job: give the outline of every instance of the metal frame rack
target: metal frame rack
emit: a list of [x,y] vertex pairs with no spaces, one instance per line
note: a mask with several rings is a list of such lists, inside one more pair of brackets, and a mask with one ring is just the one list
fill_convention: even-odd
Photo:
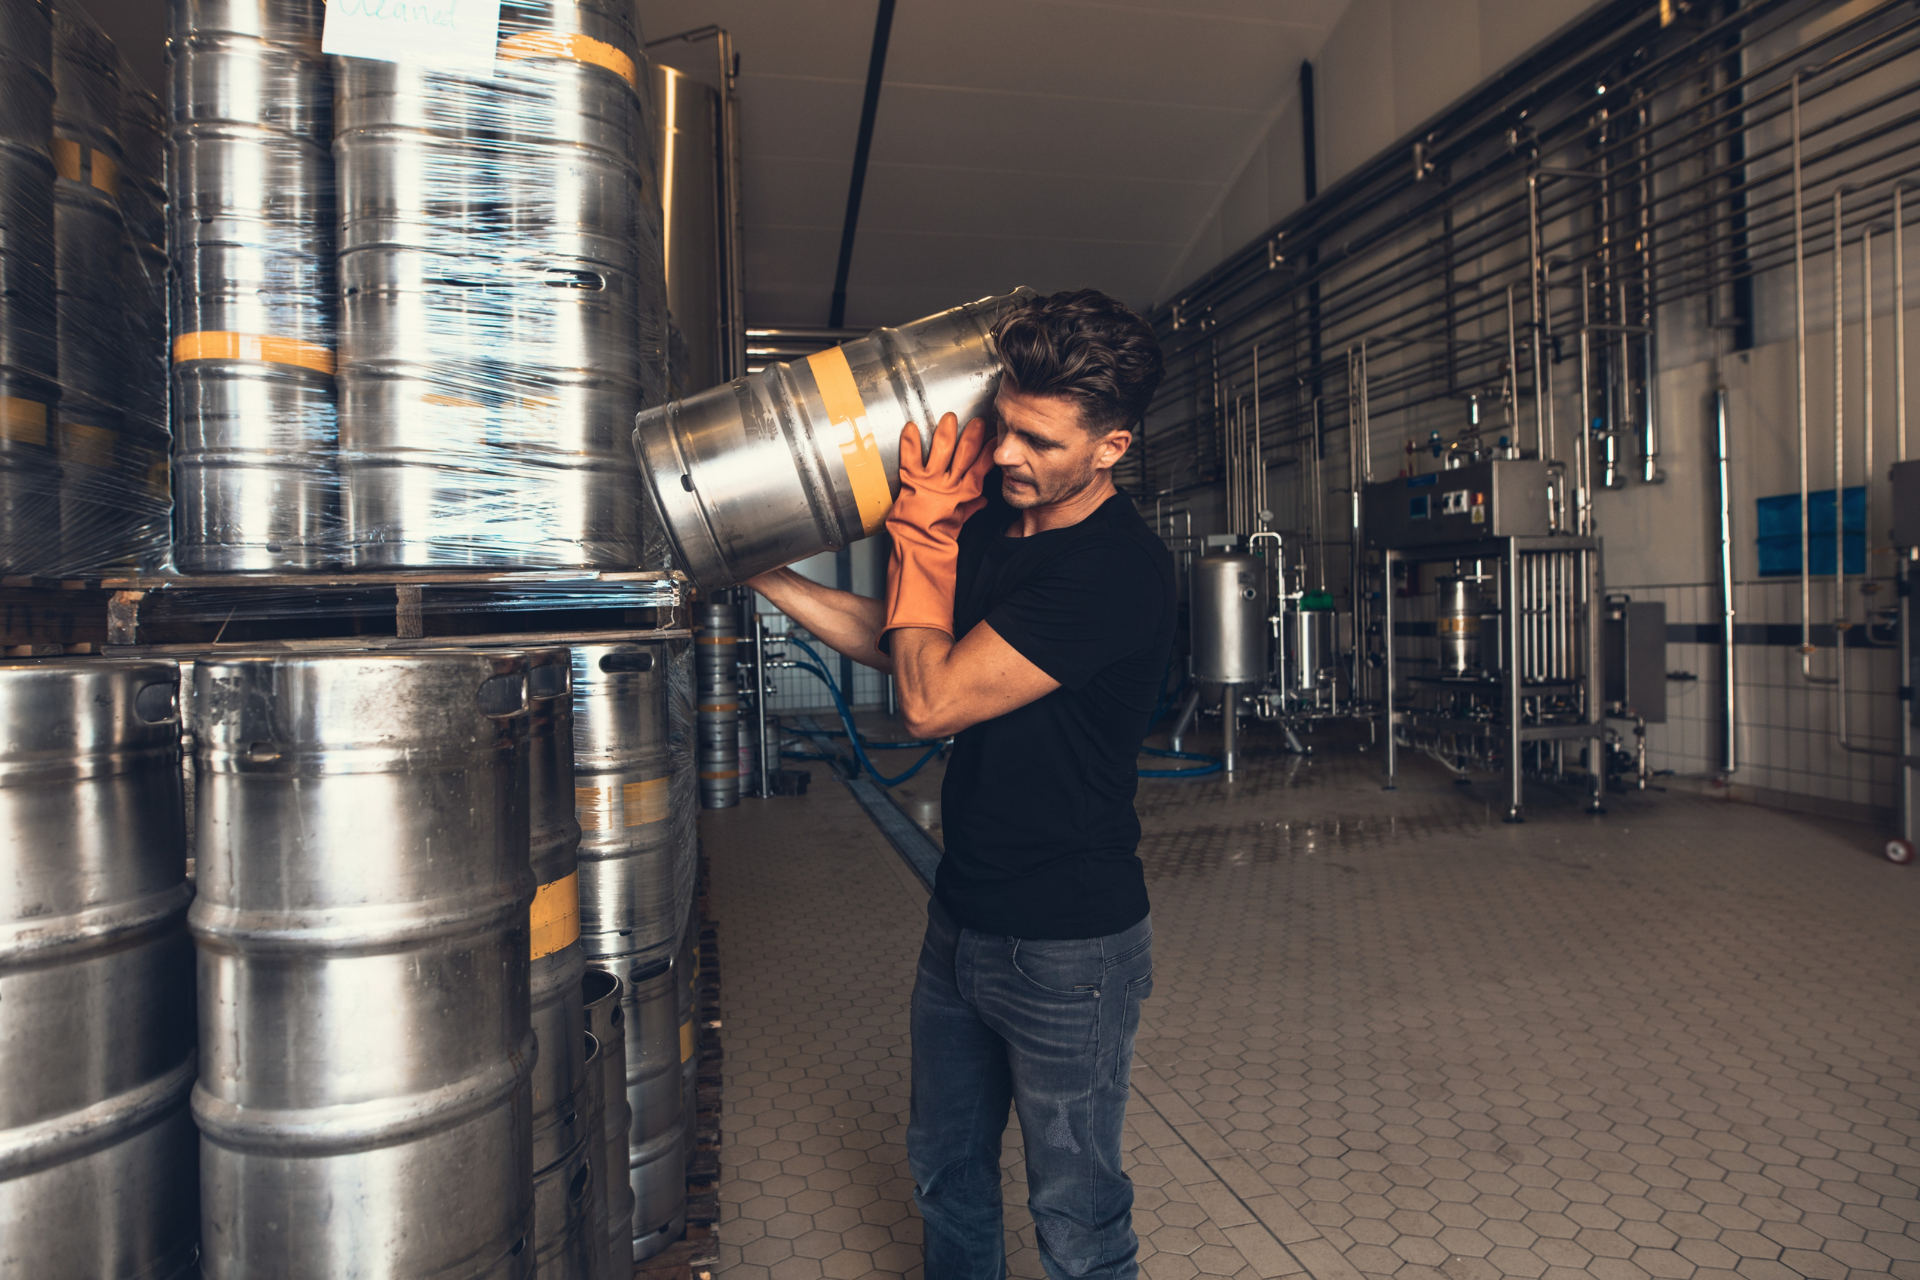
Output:
[[[1507,775],[1507,822],[1524,821],[1524,778],[1563,774],[1562,744],[1587,740],[1591,812],[1604,812],[1606,732],[1601,685],[1601,548],[1596,539],[1553,535],[1514,537],[1382,551],[1387,589],[1382,592],[1386,675],[1382,713],[1386,722],[1385,787],[1395,787],[1401,728],[1447,740],[1455,755],[1483,759],[1503,757]],[[1398,654],[1394,583],[1396,565],[1456,561],[1500,561],[1497,657],[1484,677],[1406,677]],[[1446,700],[1446,706],[1405,706],[1401,694],[1402,678]],[[1529,769],[1529,744],[1537,744]]]

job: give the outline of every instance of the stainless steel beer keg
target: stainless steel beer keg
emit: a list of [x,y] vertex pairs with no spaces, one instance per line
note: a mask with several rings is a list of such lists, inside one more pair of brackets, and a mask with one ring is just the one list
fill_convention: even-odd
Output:
[[664,644],[619,644],[574,646],[574,796],[580,829],[582,942],[591,962],[604,963],[619,957],[643,967],[672,958],[681,913],[692,883],[692,869],[684,866],[682,837],[692,815],[675,809],[669,736],[668,674]]
[[646,143],[638,90],[642,54],[630,17],[594,5],[513,11],[503,18],[498,74],[482,81],[393,63],[338,58],[337,170],[341,180],[342,449],[347,535],[356,566],[565,565],[633,567],[643,553],[641,491],[626,441],[633,412],[660,397],[664,306],[657,226],[646,206],[656,198],[635,162]]
[[583,1274],[598,1280],[619,1274],[617,1269],[609,1269],[614,1259],[609,1247],[608,1211],[608,1147],[605,1138],[605,1103],[604,1054],[599,1037],[589,1032],[585,1035],[584,1080],[581,1096],[588,1125],[594,1136],[587,1149],[590,1178],[589,1233],[593,1242],[590,1266]]
[[675,983],[680,1046],[683,1123],[683,1163],[691,1163],[698,1144],[698,1075],[703,1036],[699,1006],[701,959],[697,902],[689,911],[675,963]]
[[537,1053],[529,1011],[530,912],[536,888],[529,860],[528,657],[519,653],[431,652],[200,659],[190,708],[196,748],[197,898],[189,917],[199,952],[201,1054],[193,1111],[202,1134],[202,1271],[207,1280],[268,1275],[294,1280],[349,1275],[531,1277],[535,1271],[531,1075]]
[[600,1047],[598,1092],[601,1099],[604,1142],[602,1190],[608,1259],[607,1275],[625,1277],[632,1271],[631,1240],[634,1215],[634,1200],[630,1181],[622,1173],[627,1159],[632,1113],[625,1091],[626,1071],[624,985],[610,971],[590,967],[583,982],[583,1002],[588,1028]]
[[581,945],[577,856],[580,833],[574,814],[571,655],[564,646],[528,651],[530,862],[538,888],[530,914],[530,1015],[539,1050],[532,1077],[536,1254],[540,1276],[583,1278],[598,1259],[601,1233],[591,1229],[592,1185],[587,1149],[602,1136],[590,1121],[584,1093],[587,1068],[581,1055],[585,1028],[580,989],[587,966]]
[[616,961],[613,966],[629,993],[623,1009],[626,1035],[626,1094],[631,1111],[627,1172],[634,1200],[631,1258],[638,1262],[659,1253],[680,1236],[685,1228],[685,1137],[680,1018],[672,956],[645,969]]
[[170,0],[169,56],[172,259],[176,278],[172,356],[176,566],[189,573],[314,571],[340,564],[335,373],[337,321],[331,70],[318,48],[324,10],[321,0]]
[[174,664],[161,662],[87,660],[0,663],[0,1081],[0,1271],[41,1280],[177,1276],[193,1263],[197,1234],[197,1143],[187,1105],[195,1071],[193,953],[185,922],[192,889],[186,879]]
[[816,354],[803,362],[770,364],[758,374],[649,410],[638,417],[633,441],[680,564],[701,587],[711,591],[878,532],[898,490],[898,445],[903,425],[917,422],[925,444],[940,417],[952,411],[963,421],[989,415],[1001,367],[989,334],[1004,311],[1034,294],[1024,289],[974,302]]
[[715,809],[736,806],[740,798],[739,755],[738,611],[730,596],[719,601],[704,601],[697,608],[695,646],[697,741],[697,766],[701,807]]

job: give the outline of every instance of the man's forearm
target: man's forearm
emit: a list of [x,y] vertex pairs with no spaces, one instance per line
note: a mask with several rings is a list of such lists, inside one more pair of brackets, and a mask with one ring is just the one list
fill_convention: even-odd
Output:
[[893,660],[878,648],[877,641],[885,621],[885,602],[823,586],[789,569],[778,569],[751,579],[748,584],[801,626],[837,652],[865,665],[890,674],[894,669]]

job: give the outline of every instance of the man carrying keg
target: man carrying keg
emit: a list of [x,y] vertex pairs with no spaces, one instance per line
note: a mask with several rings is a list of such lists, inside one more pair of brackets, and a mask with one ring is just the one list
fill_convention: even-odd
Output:
[[840,653],[895,676],[907,728],[919,738],[955,737],[941,798],[945,841],[912,1001],[913,1070],[908,1152],[925,1229],[926,1280],[1000,1280],[1004,1273],[1000,1147],[1010,1101],[1024,1132],[1030,1204],[1050,1277],[1134,1277],[1137,1273],[1131,1182],[1121,1170],[1121,1136],[1140,1001],[1152,991],[1151,929],[1133,805],[1138,750],[1148,730],[1172,644],[1176,610],[1173,558],[1111,479],[1164,372],[1157,343],[1146,323],[1114,299],[1089,289],[1027,301],[1004,315],[993,332],[1004,366],[992,424],[941,419],[924,464],[919,429],[908,423],[901,438],[900,494],[886,521],[894,545],[884,602],[822,587],[784,568],[751,580],[773,603]]

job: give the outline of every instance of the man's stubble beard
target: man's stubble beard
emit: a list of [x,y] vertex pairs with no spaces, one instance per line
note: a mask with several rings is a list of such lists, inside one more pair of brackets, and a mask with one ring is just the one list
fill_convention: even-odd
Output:
[[1046,505],[1053,505],[1070,500],[1082,493],[1096,481],[1098,470],[1089,459],[1081,474],[1072,482],[1064,484],[1052,492],[1043,491],[1038,485],[1010,485],[1004,472],[1002,478],[1002,494],[1005,501],[1016,510],[1024,510]]

